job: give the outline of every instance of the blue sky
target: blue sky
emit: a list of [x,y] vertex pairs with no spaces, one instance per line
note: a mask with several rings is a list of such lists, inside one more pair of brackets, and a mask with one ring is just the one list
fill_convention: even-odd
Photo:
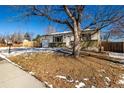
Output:
[[[17,18],[15,17],[19,14],[18,13],[13,7],[9,6],[0,6],[0,12],[1,10],[0,15],[0,34],[10,34],[14,32],[29,32],[33,34],[34,35],[40,34],[44,34],[44,33],[47,28],[47,27],[52,23],[47,20],[42,19],[38,17],[25,18],[27,19],[23,20],[23,17],[20,21],[20,19],[18,20],[17,21],[18,17]],[[60,31],[62,31],[62,25],[60,28],[60,25],[56,24],[53,25],[54,24],[52,24],[56,29]]]
[[[42,35],[50,24],[52,24],[52,25],[56,30],[62,32],[60,31],[69,30],[67,29],[66,29],[64,25],[62,25],[54,23],[54,24],[51,22],[42,18],[38,17],[32,17],[28,19],[23,18],[19,17],[18,17],[20,12],[18,12],[16,8],[13,7],[15,6],[2,6],[1,4],[0,9],[0,34],[10,34],[14,32],[29,32],[33,34],[34,36],[38,34]],[[96,9],[98,9],[94,6],[87,6],[91,8],[87,8],[87,11],[92,12],[94,14],[96,13]],[[84,19],[84,21],[84,25],[83,23],[84,26],[87,22],[91,22],[86,20],[86,23]],[[18,19],[20,20],[17,20]]]

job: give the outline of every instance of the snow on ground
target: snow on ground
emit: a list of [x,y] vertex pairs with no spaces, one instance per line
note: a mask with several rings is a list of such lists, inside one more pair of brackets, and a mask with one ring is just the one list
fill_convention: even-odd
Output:
[[110,52],[109,55],[111,57],[122,59],[124,63],[124,53],[120,53]]
[[66,49],[59,49],[59,51],[70,54],[72,54],[72,51],[68,49],[64,50]]
[[[24,53],[28,53],[39,52],[48,52],[46,53],[53,52],[59,50],[61,50],[61,48],[32,48],[18,47],[13,47],[12,46],[11,51],[12,52],[8,53],[8,49],[10,48],[6,47],[1,47],[0,50],[0,57],[6,60],[12,64],[19,67],[19,68],[23,68],[22,67],[9,60],[7,57],[13,56],[20,55]],[[31,73],[29,74],[35,74],[33,73],[29,72]]]
[[82,82],[81,82],[77,85],[74,86],[77,88],[84,88],[85,86],[86,85]]
[[96,87],[92,85],[91,88],[96,88]]
[[74,82],[74,80],[72,79],[67,79],[66,76],[57,75],[56,77],[62,79],[66,80],[68,82]]
[[[64,49],[60,48],[31,48],[19,47],[15,47],[11,48],[11,52],[9,53],[8,54],[8,49],[10,48],[7,47],[2,47],[4,48],[0,48],[0,57],[6,60],[12,64],[20,68],[23,68],[17,64],[16,64],[8,59],[7,57],[19,55],[26,53],[42,52],[46,52],[49,53],[54,52],[59,50],[60,51]],[[74,80],[68,80],[66,77],[62,76],[58,76],[60,75],[56,76],[56,77],[67,80],[69,82],[74,82]],[[49,83],[45,81],[44,83],[50,87],[51,88],[53,88],[52,84],[47,84]],[[29,74],[34,75],[36,74],[33,72],[29,72]],[[78,82],[80,81],[75,81]]]
[[[0,47],[0,50],[4,50],[9,49],[9,47]],[[26,48],[24,47],[11,47],[11,49],[20,48]]]
[[36,74],[33,72],[29,72],[29,74],[34,75]]
[[124,84],[124,80],[119,80],[118,84],[119,83],[120,84]]
[[82,79],[86,81],[90,79],[88,78],[84,78],[85,79]]
[[123,73],[120,77],[122,78],[117,82],[120,84],[124,84],[124,74]]
[[78,83],[80,81],[76,80],[75,82]]
[[64,76],[58,75],[56,77],[60,78],[61,79],[68,79]]
[[[12,48],[11,49],[11,53],[8,53],[8,47],[3,47],[5,48],[0,48],[0,57],[6,60],[12,64],[20,68],[23,68],[17,64],[16,64],[8,59],[7,57],[19,55],[24,53],[28,53],[39,52],[49,52],[47,53],[52,52],[59,50],[61,50],[61,48],[28,48],[22,47],[16,48],[18,47],[14,48],[16,47]],[[53,86],[52,85],[47,83],[48,82],[43,82],[51,88],[53,88]],[[34,75],[36,74],[33,72],[29,72],[29,74]],[[3,61],[4,61],[4,60],[3,59]]]
[[105,77],[105,79],[104,80],[106,85],[109,86],[111,81],[109,77]]
[[44,82],[48,87],[53,88],[53,85],[52,84],[48,84],[48,82],[44,81]]
[[49,52],[47,53],[52,52],[59,50],[63,50],[60,48],[32,48],[18,47],[19,48],[15,47],[11,48],[11,52],[9,54],[8,51],[8,47],[3,47],[5,48],[0,48],[0,54],[3,55],[7,57],[19,55],[25,53],[39,52]]
[[106,81],[109,82],[111,81],[109,77],[105,77]]
[[[64,49],[60,48],[31,48],[19,47],[15,47],[11,49],[11,53],[8,53],[8,47],[3,47],[5,48],[0,48],[0,57],[6,60],[14,65],[18,66],[19,68],[23,68],[22,67],[16,64],[8,59],[7,58],[7,57],[19,55],[25,53],[41,52],[45,52],[49,53],[57,51],[61,51],[65,52]],[[73,80],[72,78],[68,78],[65,76],[59,75],[57,75],[54,77],[65,80],[68,82],[77,83],[79,84],[75,85],[76,88],[81,88],[85,87],[85,83],[81,82],[80,82],[77,80]],[[117,83],[124,84],[124,74],[120,77],[123,79],[119,80],[119,82]],[[109,77],[105,77],[105,79],[107,82],[106,81],[107,84],[111,81]],[[54,87],[52,85],[47,83],[48,82],[43,82],[46,84],[51,88]],[[29,74],[34,75],[36,74],[33,72],[29,72]],[[98,72],[106,72],[104,71],[106,70],[102,69]],[[82,79],[85,81],[90,80],[87,78]],[[120,54],[123,55],[122,59],[123,57],[124,59],[124,54]],[[109,54],[110,57],[112,54]],[[92,86],[93,88],[96,86]],[[70,50],[69,52],[71,53]]]
[[124,59],[122,60],[119,61],[124,63]]
[[[71,82],[74,83],[74,82],[79,84],[75,85],[76,88],[84,88],[86,86],[85,83],[81,82],[83,81],[79,82],[79,80],[74,80],[72,79],[70,80],[66,78],[68,77],[64,76],[58,75],[55,77],[66,80],[67,82]],[[90,80],[88,78],[84,78],[84,80]]]

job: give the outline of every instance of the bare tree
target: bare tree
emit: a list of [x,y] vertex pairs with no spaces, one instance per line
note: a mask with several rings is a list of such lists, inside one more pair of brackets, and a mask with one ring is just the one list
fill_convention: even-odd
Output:
[[49,25],[45,31],[45,33],[49,35],[49,34],[57,32],[55,28],[53,26]]
[[[80,52],[81,46],[81,42],[80,44],[81,40],[80,36],[81,34],[81,26],[80,26],[82,18],[82,11],[84,10],[85,6],[69,6],[63,5],[65,6],[42,6],[44,7],[40,6],[32,6],[32,8],[30,7],[32,10],[32,12],[29,12],[31,13],[26,15],[28,16],[32,15],[37,16],[41,16],[46,18],[51,21],[66,25],[70,28],[74,36],[74,40],[73,55],[76,57],[78,57]],[[57,15],[58,16],[54,16],[53,13],[55,14],[55,12],[59,12],[57,11],[62,12],[61,16]],[[62,16],[63,14],[63,18]],[[65,15],[65,19],[64,17]]]
[[5,39],[3,35],[0,35],[0,44],[5,44]]
[[24,39],[29,40],[30,41],[32,37],[32,34],[28,32],[27,31],[24,35]]
[[[24,16],[38,16],[44,18],[53,22],[54,22],[65,25],[71,30],[74,36],[73,53],[74,56],[77,57],[79,56],[81,47],[81,33],[82,29],[84,29],[91,28],[97,30],[95,31],[99,31],[104,28],[123,18],[124,16],[123,6],[91,6],[77,5],[70,6],[64,5],[62,6],[24,6],[26,11],[24,14]],[[97,10],[91,10],[95,8]]]
[[24,33],[18,32],[13,32],[15,33],[11,34],[11,39],[13,43],[21,43],[24,39]]
[[122,20],[119,20],[112,24],[110,29],[109,30],[102,33],[102,37],[104,41],[108,41],[107,42],[112,40],[116,40],[116,41],[124,38],[124,19],[120,19]]
[[113,24],[111,30],[110,28],[111,34],[112,36],[117,39],[121,39],[124,38],[124,18],[118,21]]

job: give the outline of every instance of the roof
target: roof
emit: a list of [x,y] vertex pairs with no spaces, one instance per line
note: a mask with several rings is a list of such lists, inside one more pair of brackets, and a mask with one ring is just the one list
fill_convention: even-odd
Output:
[[72,32],[70,31],[66,31],[62,32],[59,32],[51,33],[51,35],[60,34],[67,34]]
[[[52,33],[48,35],[43,35],[40,37],[45,36],[49,36],[62,34],[71,34],[73,32],[69,31],[66,31],[62,32],[58,32]],[[82,30],[82,34],[86,34],[91,33],[92,34],[96,33],[96,31],[92,29],[84,29],[86,30]]]
[[89,34],[87,33],[93,34],[97,32],[98,31],[92,30],[86,30],[81,32],[83,33],[81,34]]

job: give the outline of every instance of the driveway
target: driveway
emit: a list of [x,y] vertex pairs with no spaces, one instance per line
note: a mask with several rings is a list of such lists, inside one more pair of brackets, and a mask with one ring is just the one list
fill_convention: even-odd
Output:
[[5,60],[2,58],[0,58],[0,87],[3,88],[42,88],[46,87],[44,83],[41,82],[34,77],[28,73],[24,71],[18,67],[10,63],[6,60]]

